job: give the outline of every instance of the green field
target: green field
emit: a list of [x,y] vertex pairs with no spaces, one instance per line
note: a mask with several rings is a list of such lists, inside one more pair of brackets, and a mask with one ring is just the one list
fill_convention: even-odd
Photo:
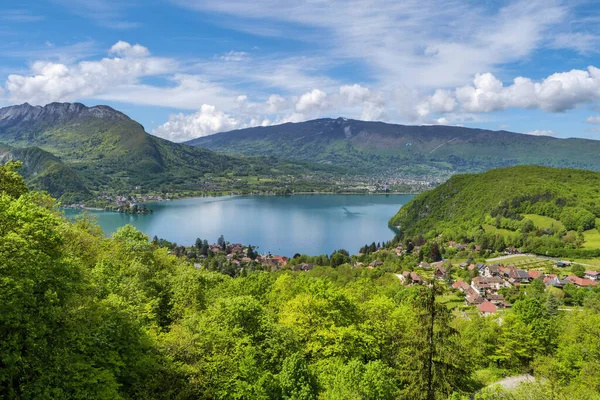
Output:
[[596,229],[592,229],[584,232],[584,240],[583,247],[585,248],[596,249],[600,248],[600,232]]
[[524,214],[523,217],[531,220],[537,228],[545,229],[550,228],[554,225],[556,228],[563,229],[564,225],[559,221],[550,217],[543,216],[535,214]]
[[497,234],[501,235],[505,237],[509,237],[511,236],[515,237],[520,234],[519,233],[505,229],[497,228],[491,225],[486,224],[482,224],[483,228],[484,228],[485,232]]

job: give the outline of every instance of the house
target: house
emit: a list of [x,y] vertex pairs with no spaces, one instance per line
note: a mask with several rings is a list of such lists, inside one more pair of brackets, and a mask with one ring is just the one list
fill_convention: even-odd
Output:
[[486,278],[487,282],[489,285],[491,290],[496,291],[500,290],[503,287],[510,287],[511,285],[502,278],[499,276],[493,276],[489,278]]
[[529,270],[528,272],[529,276],[531,279],[532,280],[540,278],[542,278],[544,275],[540,272],[536,270]]
[[547,279],[545,279],[545,285],[547,286],[551,286],[553,287],[562,289],[569,281],[560,279],[559,277],[555,276],[553,277],[547,277]]
[[574,275],[571,275],[565,278],[567,281],[572,283],[580,287],[591,287],[596,285],[596,282],[593,280],[584,278],[580,278]]
[[498,276],[500,273],[500,267],[497,265],[488,265],[484,267],[483,271],[482,271],[484,276],[489,277]]
[[440,266],[438,266],[435,271],[434,274],[435,279],[442,280],[446,277],[447,273],[447,271],[444,267]]
[[471,287],[465,282],[461,280],[458,280],[452,284],[452,287],[465,293],[469,292],[468,291]]
[[495,305],[489,301],[484,301],[484,302],[477,305],[478,308],[481,314],[485,316],[485,315],[489,315],[497,312],[498,310],[496,306],[497,305]]
[[268,265],[278,267],[285,266],[289,260],[289,258],[284,256],[272,256],[269,258],[265,260]]
[[409,279],[410,281],[408,282],[415,284],[422,284],[426,281],[421,276],[414,272],[406,271],[405,270],[402,274],[400,279],[401,279],[403,283],[406,283]]
[[477,305],[482,303],[486,300],[485,299],[476,293],[471,293],[465,297],[465,304],[468,305]]
[[313,269],[314,268],[314,264],[313,263],[307,264],[308,263],[299,264],[302,266],[302,270],[305,271],[309,271]]
[[503,304],[504,303],[504,299],[503,295],[495,294],[490,294],[486,296],[486,298],[487,300],[496,306],[499,306]]
[[588,279],[596,281],[600,280],[600,272],[596,271],[586,270],[585,273],[584,277]]
[[512,268],[509,272],[508,276],[511,281],[517,283],[527,283],[531,280],[530,276],[528,272],[524,270],[515,268]]
[[490,286],[485,277],[476,277],[472,279],[471,286],[479,295],[484,295],[490,288]]

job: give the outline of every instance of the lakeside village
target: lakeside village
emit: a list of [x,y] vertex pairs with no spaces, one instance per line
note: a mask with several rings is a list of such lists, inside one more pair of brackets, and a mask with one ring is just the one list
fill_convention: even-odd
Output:
[[[417,194],[437,186],[444,181],[434,176],[428,176],[424,178],[416,178],[411,176],[382,178],[368,177],[343,176],[338,178],[333,182],[324,178],[314,177],[308,177],[313,181],[323,183],[309,190],[304,187],[299,192],[293,182],[294,178],[290,176],[290,182],[283,187],[274,187],[269,189],[222,187],[218,185],[208,185],[204,183],[195,190],[181,191],[148,191],[140,185],[133,186],[119,193],[110,193],[103,191],[97,194],[95,198],[71,204],[64,205],[65,208],[87,209],[95,209],[132,214],[148,214],[153,212],[143,203],[169,201],[185,198],[196,197],[235,195],[275,195],[316,194]],[[322,192],[323,187],[333,188]]]
[[[319,268],[347,268],[357,273],[393,274],[405,285],[425,285],[435,281],[446,289],[443,299],[447,306],[462,311],[476,311],[483,315],[495,314],[509,308],[516,301],[532,294],[546,294],[559,304],[566,307],[583,305],[586,297],[600,288],[600,267],[528,254],[520,254],[516,248],[507,248],[503,253],[493,253],[473,243],[469,244],[410,241],[404,244],[398,243],[398,236],[388,243],[365,245],[357,255],[351,255],[345,250],[338,250],[329,255],[311,256],[296,254],[292,257],[269,254],[259,254],[255,246],[229,243],[221,236],[217,243],[211,245],[205,240],[197,239],[194,246],[182,246],[154,237],[152,244],[168,248],[171,254],[188,259],[196,267],[228,274],[233,277],[242,276],[254,271],[293,271],[318,273]],[[490,255],[495,258],[482,259],[481,255]]]

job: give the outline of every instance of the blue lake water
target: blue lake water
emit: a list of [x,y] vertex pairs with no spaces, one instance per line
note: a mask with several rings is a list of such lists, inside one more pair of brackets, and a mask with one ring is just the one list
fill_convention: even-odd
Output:
[[[328,254],[341,247],[355,254],[365,243],[389,241],[395,234],[387,225],[389,219],[414,196],[390,194],[386,195],[305,195],[283,196],[244,196],[196,198],[147,204],[155,213],[147,215],[132,215],[101,211],[91,211],[106,234],[110,234],[123,225],[130,224],[152,237],[157,236],[179,244],[192,245],[198,236],[214,244],[222,233],[227,241],[259,246],[257,251],[290,256],[297,252],[311,255]],[[79,210],[64,210],[67,216],[79,214]]]

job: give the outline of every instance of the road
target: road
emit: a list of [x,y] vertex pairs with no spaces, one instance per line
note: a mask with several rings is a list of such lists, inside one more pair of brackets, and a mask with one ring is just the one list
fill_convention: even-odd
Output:
[[503,389],[510,390],[515,389],[518,385],[524,382],[535,382],[535,378],[531,375],[527,374],[515,376],[504,378],[504,379],[494,383],[490,386],[500,385]]

